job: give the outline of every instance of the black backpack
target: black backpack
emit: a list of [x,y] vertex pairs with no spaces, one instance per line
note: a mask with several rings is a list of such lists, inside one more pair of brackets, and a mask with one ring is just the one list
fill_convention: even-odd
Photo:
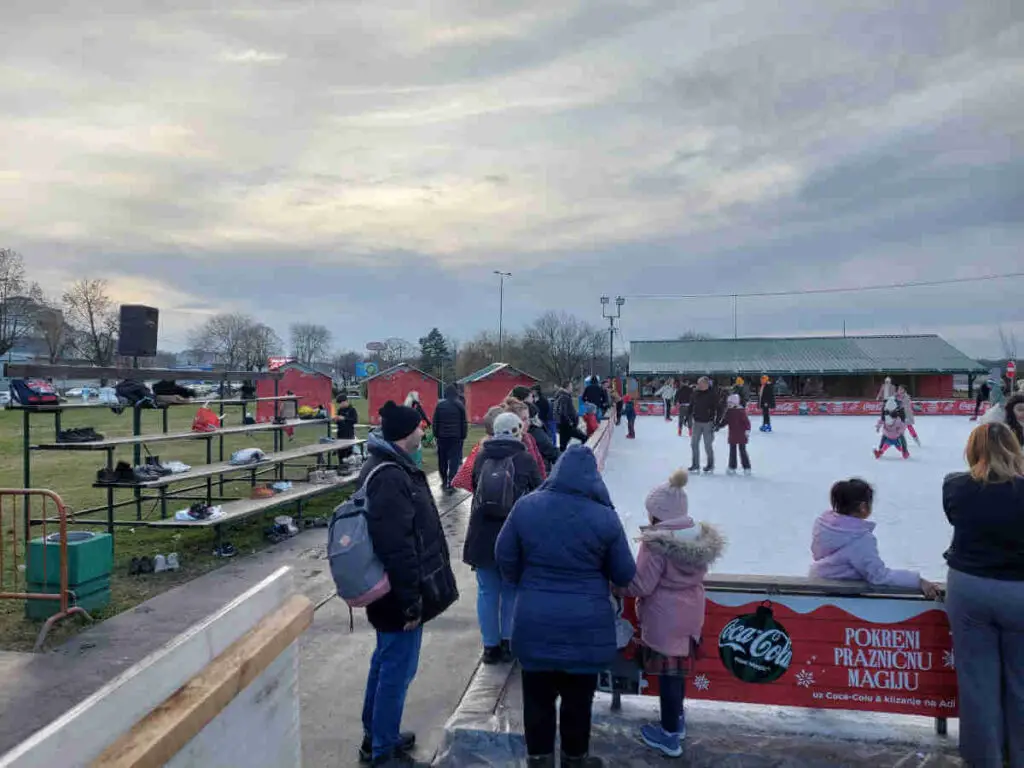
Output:
[[153,394],[149,388],[143,383],[139,381],[131,379],[125,379],[117,385],[115,389],[117,396],[127,404],[139,407],[147,407],[151,408],[156,406]]
[[500,459],[489,458],[484,459],[474,493],[471,514],[480,514],[489,519],[504,520],[509,514],[515,502],[515,467],[513,455]]

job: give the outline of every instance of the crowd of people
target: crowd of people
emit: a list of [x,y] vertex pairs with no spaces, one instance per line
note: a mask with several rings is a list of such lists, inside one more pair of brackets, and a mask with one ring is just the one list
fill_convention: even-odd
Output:
[[[726,547],[722,531],[691,516],[686,491],[689,472],[681,468],[650,492],[644,501],[648,518],[635,559],[594,454],[587,446],[571,388],[563,385],[549,402],[538,389],[517,388],[487,412],[484,437],[459,467],[466,430],[465,409],[456,390],[449,389],[433,416],[445,488],[463,488],[473,494],[463,559],[475,572],[483,664],[518,662],[522,671],[524,731],[530,766],[554,768],[559,744],[561,765],[594,768],[605,764],[590,752],[591,710],[598,674],[610,667],[618,649],[613,595],[637,597],[643,670],[659,679],[660,720],[643,727],[637,736],[660,755],[679,756],[686,736],[685,683],[701,643],[705,609],[704,576]],[[1021,448],[1024,396],[1006,403],[1006,422],[983,423],[972,432],[965,453],[969,470],[946,477],[942,494],[944,511],[953,530],[946,590],[910,571],[889,568],[880,558],[872,514],[875,494],[868,482],[855,478],[838,482],[831,488],[830,505],[810,530],[811,576],[893,585],[918,590],[928,599],[945,599],[956,650],[962,755],[970,766],[1024,765],[1024,488],[1024,455]],[[423,626],[459,599],[439,515],[424,474],[413,458],[421,446],[425,414],[413,407],[388,403],[380,410],[381,430],[370,437],[365,468],[368,534],[390,580],[390,591],[366,609],[378,636],[365,694],[363,756],[378,766],[421,766],[409,755],[416,737],[399,729],[406,692],[416,672]],[[724,415],[712,383],[702,378],[692,390],[679,428],[693,429],[694,445],[704,440],[710,467],[715,460],[707,436],[719,422],[729,427],[731,450],[747,468],[745,442],[751,430],[740,391],[727,394]],[[609,418],[635,420],[633,402],[599,385],[584,401]]]

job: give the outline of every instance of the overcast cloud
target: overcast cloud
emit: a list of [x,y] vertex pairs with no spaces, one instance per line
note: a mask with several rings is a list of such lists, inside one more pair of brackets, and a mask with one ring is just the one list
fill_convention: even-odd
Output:
[[[507,285],[506,326],[517,328],[547,308],[563,308],[601,323],[598,296],[808,289],[1024,271],[1024,5],[1016,0],[728,0],[673,2],[666,0],[435,0],[428,5],[395,1],[5,0],[0,13],[0,245],[20,250],[49,292],[81,276],[106,276],[120,298],[161,307],[161,346],[181,349],[190,327],[217,310],[247,311],[285,332],[292,321],[319,321],[332,329],[339,345],[360,349],[370,338],[398,336],[415,340],[433,326],[462,339],[497,326],[497,268],[515,273]],[[975,356],[1000,354],[997,327],[1014,328],[1024,344],[1024,279],[910,291],[740,300],[737,331],[749,336],[849,332],[939,332]],[[731,301],[630,301],[624,309],[624,338],[671,338],[688,329],[732,335]]]

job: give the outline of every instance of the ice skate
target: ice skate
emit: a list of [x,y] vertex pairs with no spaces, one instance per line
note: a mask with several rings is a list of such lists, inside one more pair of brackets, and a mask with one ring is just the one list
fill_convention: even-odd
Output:
[[874,448],[873,453],[876,459],[880,459],[883,453],[883,451],[879,449],[875,449]]
[[748,477],[752,475],[752,470],[748,468],[749,469],[744,469],[743,472],[744,476]]
[[682,435],[682,428],[680,425],[677,430],[677,434],[680,438]]
[[730,468],[728,469],[727,470],[727,475],[734,476],[738,473],[737,472],[736,469]]
[[707,475],[711,475],[714,474],[714,467],[711,465],[707,465],[703,470],[703,474]]
[[919,447],[921,446],[921,442],[918,436],[917,435],[913,435],[913,441],[914,439],[916,445]]
[[902,453],[902,456],[905,460],[910,458],[910,454],[908,450],[904,450]]
[[690,466],[688,470],[691,473],[695,473],[699,474],[700,472],[700,468],[699,464],[695,464],[691,466]]

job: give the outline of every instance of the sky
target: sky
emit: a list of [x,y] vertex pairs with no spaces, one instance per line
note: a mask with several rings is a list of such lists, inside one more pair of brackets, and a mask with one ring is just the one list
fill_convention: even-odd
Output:
[[53,295],[80,277],[104,277],[118,301],[150,304],[161,309],[161,348],[182,349],[190,330],[218,311],[245,311],[286,335],[291,322],[322,322],[342,349],[391,336],[415,340],[435,326],[461,341],[498,326],[498,270],[506,271],[504,326],[516,330],[549,309],[565,310],[602,325],[600,295],[625,296],[619,341],[676,337],[688,330],[728,337],[854,333],[939,333],[974,356],[1000,355],[999,326],[1024,339],[1024,278],[887,292],[739,299],[735,327],[730,299],[651,300],[649,294],[722,294],[860,286],[1024,271],[1024,4],[1015,0],[559,0],[433,0],[428,4],[386,0],[4,0],[0,15],[0,245],[23,253],[31,276]]

